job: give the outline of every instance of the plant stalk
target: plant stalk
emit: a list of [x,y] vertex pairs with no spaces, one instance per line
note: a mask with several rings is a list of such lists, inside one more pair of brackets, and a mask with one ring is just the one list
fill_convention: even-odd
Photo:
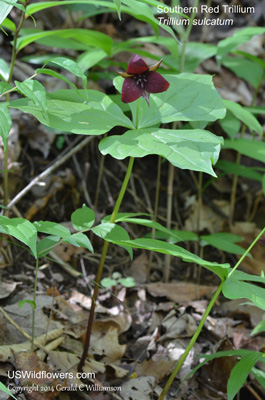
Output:
[[158,399],[159,400],[163,400],[167,393],[176,376],[187,357],[189,353],[196,341],[201,331],[208,316],[218,297],[221,292],[223,284],[223,281],[222,281],[216,291],[213,297],[208,305],[195,333],[190,341],[188,346],[180,358],[177,364],[169,378],[161,394]]
[[[36,260],[35,275],[34,289],[33,300],[33,301],[36,306],[36,298],[37,288],[38,274],[39,260],[37,256]],[[35,309],[33,306],[32,313],[32,339],[31,350],[32,352],[34,351],[34,347],[35,329]]]
[[[78,366],[78,371],[81,372],[88,354],[92,329],[94,318],[96,303],[98,295],[100,284],[101,279],[106,257],[109,245],[109,241],[104,241],[101,257],[96,277],[91,306],[87,327],[83,353]],[[130,157],[127,170],[121,189],[110,219],[110,223],[114,223],[115,221],[125,194],[126,190],[131,174],[134,162],[134,157]],[[139,115],[139,99],[137,100],[136,119],[136,129],[138,129]]]
[[[21,17],[19,24],[14,33],[14,38],[12,52],[11,60],[10,65],[10,69],[8,78],[7,82],[11,84],[17,53],[17,41],[19,33],[23,25],[26,16],[25,11],[23,11]],[[4,153],[4,171],[3,175],[4,197],[4,206],[6,207],[8,203],[8,149],[8,141],[7,139],[6,147]],[[25,9],[31,0],[26,0],[24,5]],[[6,102],[9,102],[9,93],[7,93],[6,98]],[[5,214],[7,211],[6,209]]]

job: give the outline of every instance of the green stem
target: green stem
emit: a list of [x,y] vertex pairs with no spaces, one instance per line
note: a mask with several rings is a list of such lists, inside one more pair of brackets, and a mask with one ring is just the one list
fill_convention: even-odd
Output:
[[[23,25],[25,18],[25,13],[23,10],[19,24],[14,33],[14,37],[12,53],[9,75],[7,82],[10,83],[12,79],[17,53],[17,41],[19,33]],[[3,183],[4,189],[4,206],[7,207],[8,201],[8,142],[7,140],[6,147],[4,153],[4,185]],[[26,9],[26,7],[29,3],[30,0],[27,0],[24,5]],[[9,92],[6,97],[6,102],[9,102]]]
[[259,239],[263,234],[265,231],[265,226],[263,229],[256,238],[251,244],[238,261],[234,267],[230,272],[228,276],[229,277],[231,276],[241,263],[243,260],[247,255]]
[[[36,296],[37,290],[38,272],[39,261],[38,256],[36,260],[35,275],[34,292],[33,297],[33,301],[36,306]],[[35,308],[33,308],[32,313],[32,343],[31,347],[32,353],[34,350],[34,346],[35,328]]]
[[218,297],[221,292],[223,284],[223,280],[219,286],[209,304],[198,326],[196,331],[193,336],[188,346],[185,351],[180,358],[177,364],[167,382],[161,394],[158,399],[159,400],[163,400],[168,391],[176,376],[188,355],[190,351],[195,343],[201,331],[208,316]]
[[[109,245],[109,241],[104,241],[100,262],[98,268],[97,274],[95,280],[95,284],[93,293],[91,306],[87,328],[85,341],[83,353],[78,366],[78,371],[81,372],[88,354],[92,329],[94,318],[96,303],[98,295],[100,284],[101,279],[106,257]],[[131,174],[134,162],[134,158],[130,157],[127,170],[121,189],[110,219],[110,223],[114,223],[120,208],[120,206],[124,197],[126,190]],[[136,119],[136,129],[138,129],[139,113],[139,99],[137,100]]]
[[182,47],[180,63],[180,72],[181,74],[184,70],[185,60],[186,52],[186,48],[189,38],[193,24],[193,21],[196,15],[196,9],[198,8],[199,0],[196,0],[194,3],[193,7],[194,11],[191,15],[189,24],[187,29],[184,35],[184,38],[182,42]]

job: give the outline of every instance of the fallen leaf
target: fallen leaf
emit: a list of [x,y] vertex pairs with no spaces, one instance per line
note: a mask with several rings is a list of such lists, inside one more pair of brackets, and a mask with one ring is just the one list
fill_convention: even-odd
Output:
[[191,283],[165,283],[159,282],[157,283],[153,283],[145,285],[147,290],[153,297],[166,297],[171,300],[177,303],[182,303],[191,301],[197,299],[198,290],[200,298],[207,295],[210,295],[216,291],[216,287],[210,286],[199,285]]

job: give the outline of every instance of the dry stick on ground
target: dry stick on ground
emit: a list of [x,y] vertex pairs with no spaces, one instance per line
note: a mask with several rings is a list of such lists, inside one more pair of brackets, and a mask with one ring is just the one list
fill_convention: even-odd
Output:
[[85,146],[95,137],[91,136],[88,136],[90,137],[87,137],[76,146],[70,150],[62,157],[58,159],[49,167],[39,175],[32,180],[25,188],[14,197],[12,201],[11,200],[7,206],[8,210],[9,209],[17,203],[21,198],[27,194],[30,189],[34,186],[42,179],[47,176],[57,168],[61,165],[73,155],[83,148]]

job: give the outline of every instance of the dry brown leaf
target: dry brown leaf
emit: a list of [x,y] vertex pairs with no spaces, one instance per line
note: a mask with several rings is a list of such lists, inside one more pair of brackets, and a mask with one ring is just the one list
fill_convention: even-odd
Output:
[[132,276],[137,284],[141,284],[146,283],[148,276],[148,266],[147,268],[148,260],[146,254],[147,253],[143,253],[133,261],[131,266],[128,272],[128,276]]
[[[25,377],[26,378],[20,377],[20,386],[27,388],[30,388],[32,386],[37,386],[39,390],[33,390],[32,394],[29,390],[25,390],[26,395],[29,400],[44,400],[44,392],[45,394],[45,399],[49,400],[57,397],[58,393],[55,386],[60,382],[55,378],[49,378],[44,375],[46,374],[42,375],[44,370],[47,373],[52,373],[52,371],[46,363],[40,361],[36,353],[29,353],[23,352],[14,354],[15,364],[18,371],[25,372],[32,372],[32,377],[29,378]],[[40,377],[35,376],[33,375],[39,373]]]
[[126,349],[126,345],[120,345],[118,339],[118,328],[109,322],[105,323],[106,322],[95,321],[93,325],[91,339],[90,353],[100,355],[102,356],[102,360],[106,363],[111,363],[121,359],[124,354]]
[[159,341],[167,339],[173,339],[181,337],[190,337],[196,332],[197,326],[195,319],[190,315],[186,313],[180,316],[178,316],[175,310],[171,310],[166,317],[162,320],[162,326],[166,329],[166,333],[160,337]]
[[155,354],[151,359],[143,361],[141,364],[137,364],[135,371],[138,376],[152,376],[156,378],[158,382],[160,381],[165,377],[169,375],[173,367],[175,366],[176,362],[175,360],[171,360],[167,357],[161,357],[161,355],[160,354],[157,358]]
[[15,290],[17,285],[21,284],[21,282],[14,282],[10,283],[1,281],[0,284],[0,299],[6,298],[7,297]]
[[157,385],[156,386],[156,381],[155,377],[151,376],[142,376],[144,377],[134,378],[136,379],[131,379],[122,385],[121,386],[122,389],[120,394],[123,399],[126,400],[150,400],[155,389]]
[[200,285],[199,288],[197,284],[181,282],[177,283],[165,283],[159,282],[155,283],[147,284],[146,287],[147,291],[154,297],[166,297],[171,300],[178,303],[182,303],[191,301],[196,300],[198,291],[200,298],[207,295],[211,295],[216,290],[216,286],[208,286]]

